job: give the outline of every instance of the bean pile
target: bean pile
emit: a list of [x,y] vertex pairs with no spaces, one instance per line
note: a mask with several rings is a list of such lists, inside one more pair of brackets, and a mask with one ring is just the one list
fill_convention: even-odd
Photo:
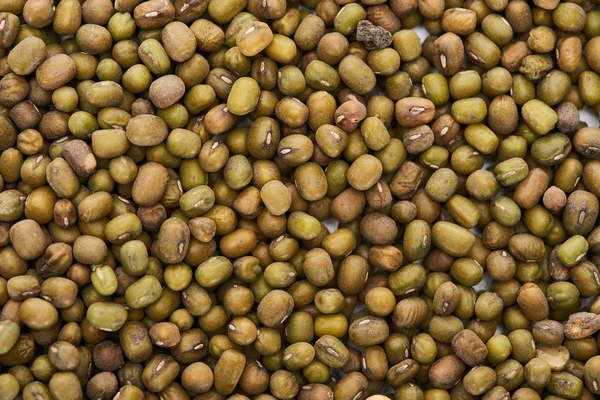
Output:
[[[600,129],[580,121],[580,109],[588,108],[597,126],[600,109],[600,0],[0,0],[0,400],[529,400],[594,399],[600,397]],[[414,29],[422,24],[430,35],[422,42]]]

